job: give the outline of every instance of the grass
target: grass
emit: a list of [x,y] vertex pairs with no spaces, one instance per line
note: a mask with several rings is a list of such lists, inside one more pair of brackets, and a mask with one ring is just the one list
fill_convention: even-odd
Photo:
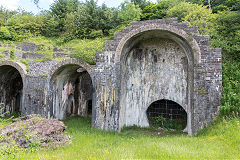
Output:
[[[24,40],[24,42],[31,42],[36,44],[38,49],[34,52],[40,54],[44,56],[41,60],[45,61],[46,60],[50,60],[54,59],[53,57],[54,51],[53,51],[55,47],[56,47],[61,50],[60,52],[72,54],[74,58],[79,59],[86,62],[90,64],[95,64],[96,62],[96,52],[101,52],[104,50],[105,44],[105,40],[111,39],[111,37],[98,38],[94,39],[78,39],[72,40],[66,43],[58,43],[59,39],[48,38],[40,36],[36,37],[34,37]],[[8,50],[11,50],[13,53],[17,51],[17,49],[0,47],[0,59],[4,60],[4,56],[6,55],[1,52]],[[23,42],[16,42],[16,44],[21,43]]]
[[[240,120],[236,118],[219,120],[209,127],[209,128],[202,131],[196,136],[192,137],[182,134],[152,135],[139,132],[128,132],[127,128],[125,131],[120,133],[103,131],[90,127],[90,120],[77,117],[63,121],[68,127],[67,132],[72,138],[73,143],[67,146],[56,149],[52,149],[47,151],[43,150],[30,152],[19,152],[9,156],[10,157],[2,157],[5,159],[40,159],[49,160],[58,159],[62,160],[71,159],[228,159],[240,159]],[[130,128],[130,130],[134,130],[134,128]]]

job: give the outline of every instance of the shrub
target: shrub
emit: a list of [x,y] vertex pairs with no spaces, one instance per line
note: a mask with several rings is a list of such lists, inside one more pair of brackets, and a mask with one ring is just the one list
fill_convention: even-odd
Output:
[[106,38],[96,38],[98,39],[90,40],[91,39],[75,40],[71,41],[68,43],[67,43],[63,45],[71,48],[72,47],[74,51],[73,56],[73,57],[81,60],[86,62],[90,64],[95,64],[96,62],[96,53],[97,51],[101,52],[103,51],[105,46],[105,42]]

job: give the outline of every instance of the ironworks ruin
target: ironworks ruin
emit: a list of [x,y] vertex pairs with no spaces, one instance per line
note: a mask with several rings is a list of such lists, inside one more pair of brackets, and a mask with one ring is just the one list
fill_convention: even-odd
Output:
[[[46,61],[28,61],[29,69],[23,63],[9,60],[0,61],[0,101],[5,105],[5,111],[13,112],[18,110],[22,115],[35,114],[39,114],[47,118],[52,118],[63,119],[70,116],[77,115],[92,118],[92,126],[105,130],[113,130],[120,131],[123,126],[133,126],[148,127],[151,123],[151,118],[161,116],[165,119],[174,120],[180,120],[182,123],[182,128],[190,135],[194,135],[198,130],[207,126],[217,114],[221,101],[222,79],[222,69],[221,48],[210,49],[209,42],[209,36],[199,36],[197,27],[188,27],[187,23],[178,23],[176,18],[136,22],[131,23],[129,28],[123,29],[121,33],[114,33],[114,40],[108,40],[105,44],[105,50],[101,53],[97,53],[96,58],[96,65],[90,65],[80,60],[66,57],[60,62],[52,60]],[[27,51],[34,51],[35,46],[25,42],[20,48]],[[31,56],[34,58],[34,54],[30,54],[20,55],[19,58],[25,58]]]

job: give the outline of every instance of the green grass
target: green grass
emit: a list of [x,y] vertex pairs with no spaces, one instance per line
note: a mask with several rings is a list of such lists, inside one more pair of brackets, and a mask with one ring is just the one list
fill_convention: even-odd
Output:
[[[79,59],[90,64],[95,64],[96,62],[96,52],[101,52],[104,50],[105,46],[105,40],[111,39],[111,37],[98,38],[94,39],[78,39],[72,40],[66,43],[61,43],[60,44],[59,39],[48,38],[40,36],[36,37],[34,37],[24,40],[24,42],[31,42],[36,44],[37,45],[37,49],[35,52],[40,54],[44,56],[41,60],[45,61],[46,60],[50,60],[54,59],[53,56],[53,51],[55,47],[56,47],[62,51],[60,52],[68,53],[72,54],[74,58]],[[10,50],[14,52],[18,50],[15,50],[17,49],[0,47],[0,59],[5,60],[4,58],[5,54],[1,53],[2,52],[6,50]],[[16,44],[21,43],[23,42],[16,42]]]
[[[72,144],[56,149],[52,149],[47,151],[43,150],[30,152],[19,152],[9,156],[10,159],[42,159],[47,160],[52,159],[60,159],[64,160],[69,159],[222,159],[226,158],[235,159],[240,159],[240,120],[235,118],[224,120],[219,120],[208,128],[200,132],[198,136],[192,137],[182,134],[156,135],[145,134],[141,132],[128,132],[127,128],[123,133],[101,131],[90,127],[90,120],[77,117],[63,121],[69,127],[66,131],[72,138]],[[134,127],[129,129],[134,130]],[[8,157],[4,157],[5,160]]]

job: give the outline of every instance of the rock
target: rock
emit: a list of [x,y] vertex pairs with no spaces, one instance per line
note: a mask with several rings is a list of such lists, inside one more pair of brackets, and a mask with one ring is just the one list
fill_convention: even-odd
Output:
[[20,148],[26,148],[30,146],[32,144],[37,144],[41,147],[56,147],[64,145],[70,143],[70,137],[66,134],[64,134],[64,132],[67,128],[62,122],[55,119],[48,119],[42,118],[38,115],[29,115],[27,116],[14,119],[13,118],[13,123],[4,127],[0,130],[0,136],[2,140],[0,142],[0,146],[5,144],[9,144],[13,143],[13,145],[15,145]]
[[6,50],[2,52],[6,55],[5,56],[4,58],[8,59],[11,58],[11,51],[10,50]]
[[23,53],[22,58],[27,59],[40,59],[44,57],[44,56],[38,53],[30,53],[26,52],[28,53]]
[[53,52],[64,52],[64,50],[62,49],[60,49],[56,47],[53,49]]

